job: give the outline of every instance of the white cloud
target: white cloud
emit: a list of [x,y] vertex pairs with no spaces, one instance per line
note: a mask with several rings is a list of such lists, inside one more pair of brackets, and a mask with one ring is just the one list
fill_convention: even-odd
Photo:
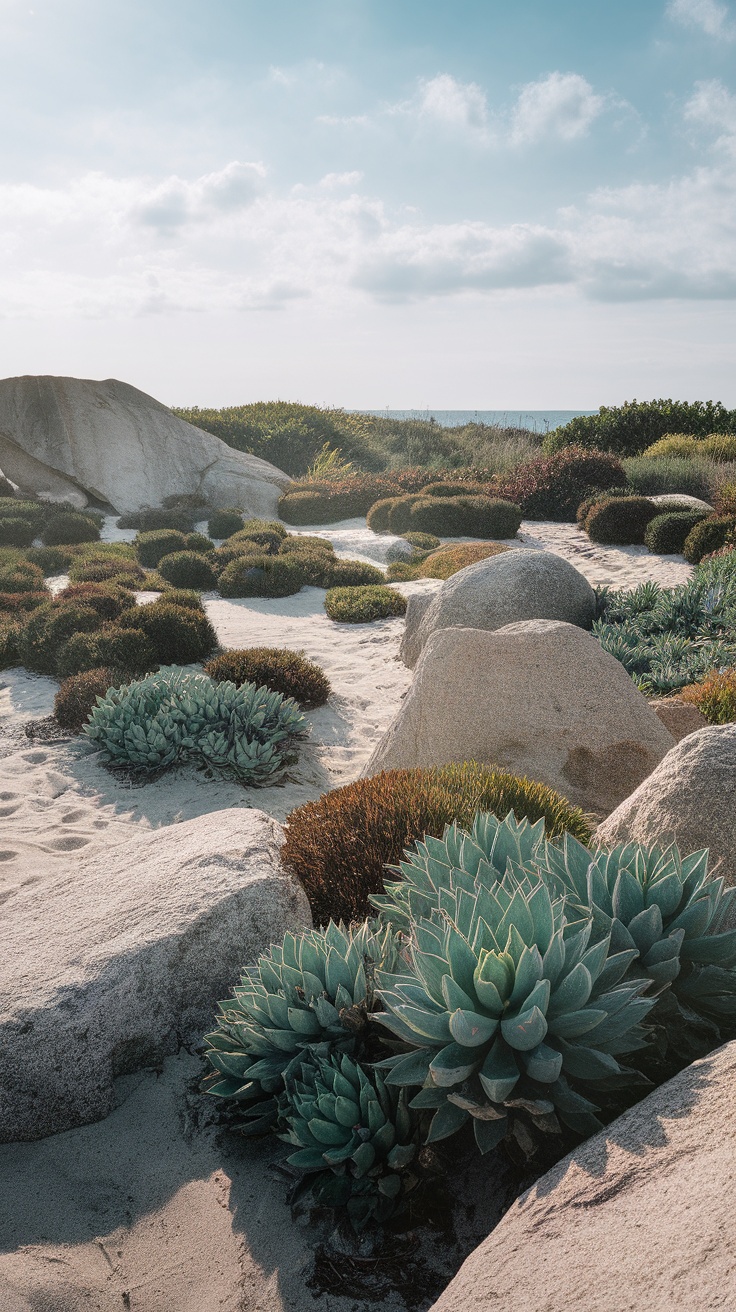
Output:
[[439,74],[433,78],[420,80],[418,92],[414,105],[414,111],[420,117],[461,131],[485,135],[488,123],[488,110],[485,92],[475,83],[461,83],[449,74]]
[[736,27],[730,20],[730,12],[728,6],[715,0],[669,0],[666,11],[668,17],[686,27],[698,27],[711,37],[732,40],[736,37]]
[[556,71],[537,81],[525,85],[512,112],[510,138],[513,144],[519,145],[554,139],[573,141],[586,135],[591,124],[603,111],[606,103],[604,97],[595,94],[589,82],[579,74],[571,73],[564,74]]
[[143,194],[131,211],[131,215],[141,223],[165,230],[174,229],[192,221],[205,220],[211,211],[238,210],[253,203],[258,193],[259,186],[265,175],[265,169],[261,163],[241,163],[236,161],[227,165],[223,170],[203,176],[191,183],[174,176]]
[[686,120],[700,124],[707,128],[713,128],[723,130],[715,142],[715,146],[729,150],[736,150],[736,97],[717,79],[697,82],[694,94],[684,107],[684,115]]

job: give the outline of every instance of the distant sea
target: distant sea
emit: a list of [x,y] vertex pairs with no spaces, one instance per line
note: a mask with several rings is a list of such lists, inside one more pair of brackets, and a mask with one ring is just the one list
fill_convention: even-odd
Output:
[[459,427],[471,423],[476,423],[528,429],[535,432],[546,433],[580,415],[594,414],[598,411],[560,410],[533,410],[524,412],[519,410],[385,410],[366,410],[361,413],[397,419],[433,420],[443,427]]

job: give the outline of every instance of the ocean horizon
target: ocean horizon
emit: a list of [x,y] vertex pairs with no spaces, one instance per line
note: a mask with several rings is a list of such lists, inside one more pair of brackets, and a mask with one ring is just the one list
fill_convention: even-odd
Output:
[[360,410],[355,412],[395,419],[411,419],[436,422],[444,427],[460,427],[470,423],[474,423],[527,429],[534,432],[546,433],[575,417],[596,414],[596,410],[524,410],[510,408],[503,410],[442,410],[427,408],[419,410],[395,410],[385,409]]

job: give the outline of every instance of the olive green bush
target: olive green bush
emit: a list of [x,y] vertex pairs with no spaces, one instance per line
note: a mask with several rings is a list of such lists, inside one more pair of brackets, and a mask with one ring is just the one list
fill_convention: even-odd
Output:
[[209,591],[216,589],[218,585],[217,575],[207,556],[195,551],[186,550],[172,553],[161,558],[158,565],[158,572],[167,582],[179,588]]
[[520,507],[508,501],[482,496],[455,496],[449,497],[421,497],[415,500],[410,509],[409,528],[443,537],[463,536],[483,538],[514,538],[521,524],[522,514]]
[[32,613],[22,629],[18,642],[21,663],[31,672],[52,675],[56,673],[59,654],[64,644],[76,634],[85,634],[101,628],[103,620],[92,607],[71,602],[50,601],[39,607]]
[[[26,548],[31,546],[36,535],[33,527],[26,519],[3,515],[0,519],[0,546],[14,546],[20,548]],[[4,504],[0,500],[0,507]]]
[[40,535],[45,546],[69,545],[95,541],[100,539],[100,526],[93,517],[79,512],[70,511],[49,515],[43,527]]
[[204,672],[216,682],[232,681],[237,686],[249,682],[291,698],[303,708],[315,708],[325,704],[331,692],[330,683],[321,667],[300,653],[286,649],[261,647],[226,651],[205,664]]
[[155,647],[143,630],[110,624],[100,630],[92,632],[77,632],[63,643],[56,658],[55,671],[57,677],[64,679],[95,668],[115,668],[130,677],[140,676],[156,669],[159,664]]
[[129,676],[122,671],[104,667],[87,670],[64,679],[54,700],[54,716],[60,726],[75,735],[80,733],[89,716],[100,698],[104,697],[109,688],[122,686],[129,681]]
[[279,598],[292,595],[300,591],[305,581],[305,575],[297,556],[248,555],[237,557],[229,562],[221,572],[218,585],[221,595],[228,598],[263,597]]
[[697,564],[706,556],[722,548],[727,542],[729,536],[736,528],[736,515],[730,516],[715,516],[703,519],[691,529],[685,540],[683,552],[687,561],[692,564]]
[[120,627],[141,630],[151,642],[155,655],[156,665],[188,664],[203,661],[209,658],[217,648],[218,642],[214,628],[204,613],[188,606],[175,605],[169,602],[164,594],[160,599],[150,604],[132,607],[121,615],[118,622]]
[[244,527],[244,518],[240,511],[232,509],[222,509],[212,513],[208,521],[207,530],[210,538],[223,540],[229,538]]
[[644,536],[644,543],[652,553],[663,554],[682,554],[686,540],[691,530],[706,517],[707,512],[695,510],[672,511],[654,516],[647,525]]
[[402,595],[388,586],[373,585],[332,587],[328,590],[325,599],[325,610],[329,618],[337,622],[348,623],[365,623],[384,618],[405,614],[407,603]]
[[658,508],[655,503],[645,498],[635,497],[621,497],[608,500],[595,504],[589,512],[585,521],[585,529],[592,542],[615,545],[643,544],[647,525],[658,513]]
[[133,543],[138,560],[143,567],[150,569],[155,569],[163,557],[169,554],[185,550],[186,544],[186,534],[178,530],[170,529],[160,529],[140,532]]

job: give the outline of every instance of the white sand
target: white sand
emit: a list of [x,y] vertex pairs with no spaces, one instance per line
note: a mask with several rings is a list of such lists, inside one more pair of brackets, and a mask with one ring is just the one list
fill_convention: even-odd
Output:
[[[224,647],[273,646],[302,651],[326,670],[334,691],[326,706],[308,714],[311,734],[288,778],[278,785],[253,789],[224,778],[211,778],[190,766],[171,772],[152,782],[136,785],[107,771],[96,754],[87,754],[83,740],[42,743],[27,740],[22,729],[26,721],[51,714],[57,682],[16,669],[0,673],[0,901],[16,888],[72,861],[77,850],[106,843],[109,826],[139,824],[150,827],[174,823],[224,806],[258,807],[282,821],[293,807],[357,778],[411,683],[411,673],[396,659],[404,620],[396,617],[368,625],[334,624],[323,611],[324,590],[307,588],[287,599],[225,600],[216,595],[205,597],[205,606]],[[652,556],[642,547],[602,548],[590,543],[586,535],[572,525],[523,523],[520,538],[509,545],[552,550],[571,561],[594,584],[631,588],[649,577],[669,586],[686,580],[692,569],[681,558]],[[332,526],[301,529],[332,540],[341,556],[381,562],[394,536],[373,534],[360,518]],[[395,585],[406,595],[442,586],[436,580]],[[112,520],[104,529],[105,540],[134,536],[134,530],[116,530]],[[154,594],[141,594],[141,602],[150,601]]]

